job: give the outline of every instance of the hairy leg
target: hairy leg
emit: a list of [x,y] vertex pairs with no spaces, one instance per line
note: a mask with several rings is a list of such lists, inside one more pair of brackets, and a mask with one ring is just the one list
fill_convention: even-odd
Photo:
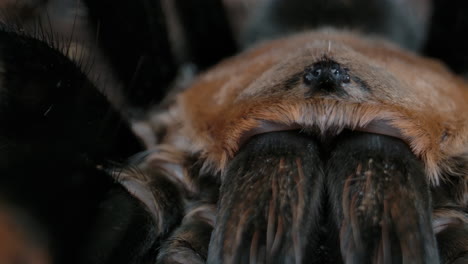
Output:
[[350,134],[338,139],[332,152],[327,167],[327,187],[329,191],[335,220],[340,229],[340,240],[342,255],[345,263],[439,263],[438,255],[431,220],[432,209],[429,189],[422,166],[418,160],[411,152],[408,146],[399,140],[390,137],[372,134]]
[[245,145],[230,164],[228,169],[223,178],[218,205],[218,212],[215,228],[212,234],[208,257],[208,263],[303,263],[317,246],[316,235],[319,231],[322,181],[323,173],[316,140],[294,132],[278,132],[260,135],[253,138]]

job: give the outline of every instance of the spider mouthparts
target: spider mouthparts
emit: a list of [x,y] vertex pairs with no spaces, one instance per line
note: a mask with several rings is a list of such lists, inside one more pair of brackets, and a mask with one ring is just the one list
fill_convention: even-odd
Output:
[[397,138],[408,144],[408,139],[401,133],[399,129],[395,127],[387,120],[374,120],[363,126],[351,127],[345,126],[341,128],[333,127],[324,130],[319,128],[316,126],[310,126],[298,124],[293,124],[289,125],[267,121],[262,121],[260,126],[255,127],[255,128],[243,133],[239,141],[239,146],[241,147],[251,138],[256,135],[280,131],[298,130],[300,133],[304,132],[313,136],[318,136],[327,135],[327,138],[334,138],[343,132],[343,130],[352,131],[356,131],[387,136]]

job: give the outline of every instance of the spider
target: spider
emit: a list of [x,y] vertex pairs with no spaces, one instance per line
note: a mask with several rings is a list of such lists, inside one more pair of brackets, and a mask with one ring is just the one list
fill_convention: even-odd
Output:
[[[39,1],[7,1],[0,3],[4,14],[0,34],[2,77],[0,84],[0,120],[4,125],[0,133],[0,246],[0,263],[303,263],[468,263],[468,178],[466,170],[468,86],[462,76],[467,66],[445,49],[439,30],[448,22],[444,12],[460,12],[456,7],[429,0],[392,1],[359,0],[309,1],[299,0],[193,1],[90,1],[47,0]],[[451,68],[427,56],[443,59]],[[466,29],[462,22],[454,31]]]

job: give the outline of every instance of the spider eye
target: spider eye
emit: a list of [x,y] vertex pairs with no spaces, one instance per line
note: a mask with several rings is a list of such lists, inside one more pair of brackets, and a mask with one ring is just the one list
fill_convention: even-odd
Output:
[[332,60],[327,59],[317,62],[305,69],[304,74],[303,81],[306,85],[310,87],[310,91],[306,94],[309,96],[313,93],[317,91],[335,92],[342,93],[344,92],[342,85],[350,82],[350,77],[348,73],[348,69],[345,67],[343,67],[338,63]]
[[350,77],[347,73],[343,78],[343,83],[349,83],[350,81]]
[[333,61],[329,60],[325,60],[316,63],[309,67],[305,69],[304,80],[306,84],[314,84],[314,82],[323,83],[323,82],[332,83],[339,85],[342,83],[347,83],[350,81],[350,77],[348,73],[348,69]]

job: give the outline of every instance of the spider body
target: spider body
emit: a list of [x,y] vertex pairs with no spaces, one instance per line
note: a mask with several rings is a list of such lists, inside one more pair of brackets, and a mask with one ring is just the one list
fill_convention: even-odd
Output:
[[[20,25],[4,19],[0,33],[0,122],[7,125],[0,130],[0,198],[2,231],[16,226],[0,242],[13,247],[0,248],[0,262],[11,263],[231,263],[465,263],[468,256],[467,112],[468,88],[464,80],[438,61],[421,56],[425,38],[431,40],[431,49],[437,48],[437,35],[426,34],[438,26],[438,15],[429,24],[432,1],[340,1],[266,0],[251,14],[257,14],[234,42],[223,7],[237,4],[214,0],[200,1],[84,1],[50,0],[13,3],[7,0],[1,10],[17,15]],[[260,39],[264,40],[229,58],[239,46]],[[204,70],[187,81],[188,71]],[[37,17],[39,26],[32,30],[28,27]]]
[[[396,263],[437,263],[438,256],[433,228],[443,217],[433,214],[430,185],[435,193],[446,180],[463,183],[452,187],[451,201],[461,208],[466,207],[466,176],[446,170],[466,152],[465,123],[459,113],[466,111],[466,85],[437,62],[415,56],[381,40],[357,37],[353,34],[326,30],[302,34],[263,44],[227,61],[200,76],[191,87],[179,95],[166,114],[172,117],[167,125],[170,132],[160,143],[173,146],[175,152],[196,156],[204,171],[220,177],[221,185],[217,219],[208,254],[209,263],[245,263],[249,262],[307,263],[314,260],[318,263],[335,262],[324,257],[319,245],[330,243],[320,226],[330,217],[335,224],[324,228],[338,235],[334,246],[340,243],[344,263],[359,263],[368,261]],[[306,78],[312,70],[320,69],[319,81],[312,82]],[[163,165],[160,156],[153,161],[150,155],[148,162]],[[358,131],[368,133],[357,137],[348,131]],[[282,132],[289,136],[273,136]],[[310,137],[311,147],[305,137]],[[411,211],[417,214],[407,217]],[[368,241],[374,241],[378,247]]]

